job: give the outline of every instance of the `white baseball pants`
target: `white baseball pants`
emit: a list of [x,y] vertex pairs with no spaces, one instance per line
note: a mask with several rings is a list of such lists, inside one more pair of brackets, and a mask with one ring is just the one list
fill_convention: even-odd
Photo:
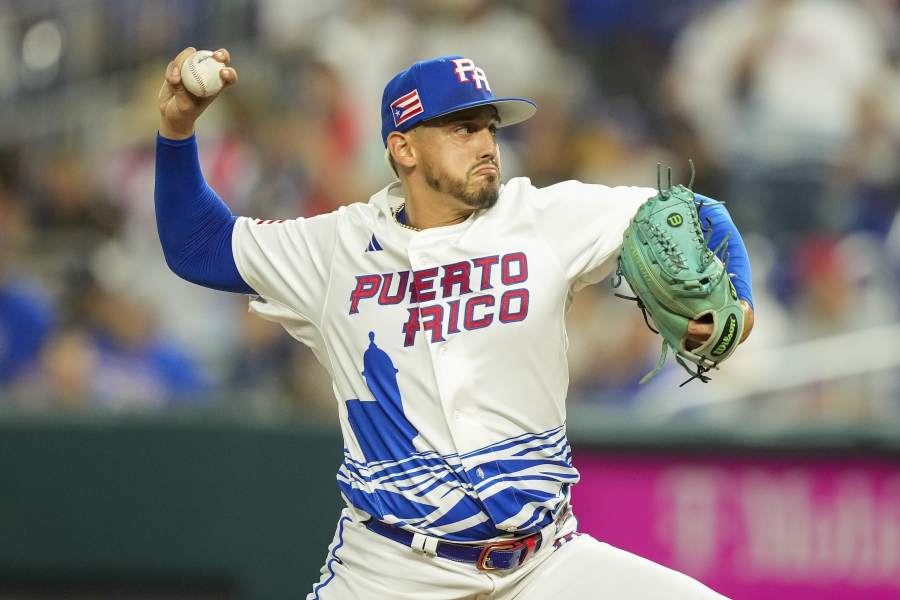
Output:
[[692,578],[582,534],[563,541],[575,529],[576,521],[572,517],[558,526],[548,526],[541,549],[522,565],[510,571],[478,571],[475,566],[425,554],[368,530],[346,508],[341,517],[319,580],[306,600],[651,600],[721,600],[725,598]]

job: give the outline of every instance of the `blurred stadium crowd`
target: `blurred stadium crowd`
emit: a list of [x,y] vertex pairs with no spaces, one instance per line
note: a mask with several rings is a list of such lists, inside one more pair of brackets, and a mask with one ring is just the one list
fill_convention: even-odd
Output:
[[608,284],[578,294],[569,316],[572,401],[648,418],[721,419],[770,425],[814,423],[859,425],[898,418],[900,218],[900,3],[890,0],[562,0],[505,2],[496,0],[347,0],[314,3],[289,0],[81,0],[72,2],[0,1],[0,406],[35,411],[136,411],[204,407],[331,422],[335,405],[325,373],[309,352],[275,326],[247,314],[245,297],[205,290],[178,280],[165,266],[155,231],[153,192],[156,95],[165,65],[182,47],[229,48],[242,80],[203,116],[197,130],[205,176],[236,213],[261,218],[308,216],[366,198],[390,180],[378,133],[380,95],[385,81],[416,59],[445,54],[468,55],[484,68],[496,93],[533,97],[541,108],[532,121],[502,132],[504,178],[525,174],[540,186],[571,178],[610,185],[655,185],[657,161],[674,167],[677,181],[687,182],[689,157],[697,164],[696,190],[726,202],[748,243],[754,270],[757,327],[744,349],[708,384],[676,389],[683,375],[675,368],[645,387],[636,382],[654,363],[659,345],[632,304],[614,298]]

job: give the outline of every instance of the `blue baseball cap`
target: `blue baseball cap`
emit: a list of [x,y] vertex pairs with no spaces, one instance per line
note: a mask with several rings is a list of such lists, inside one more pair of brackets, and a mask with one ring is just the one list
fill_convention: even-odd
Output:
[[445,56],[417,62],[391,79],[385,87],[382,99],[382,137],[385,144],[389,134],[394,131],[404,132],[421,122],[464,109],[485,105],[493,105],[498,112],[501,127],[519,123],[533,116],[537,109],[533,101],[523,98],[496,98],[493,93],[483,70],[475,65],[471,59],[459,56]]

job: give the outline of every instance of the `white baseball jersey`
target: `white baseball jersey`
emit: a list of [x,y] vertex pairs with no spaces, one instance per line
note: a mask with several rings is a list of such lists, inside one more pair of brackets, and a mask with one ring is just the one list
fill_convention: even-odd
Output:
[[416,232],[398,225],[391,212],[404,201],[398,182],[375,194],[367,204],[354,204],[325,215],[284,222],[239,219],[233,233],[233,251],[240,274],[261,295],[250,303],[252,311],[282,324],[290,334],[310,347],[332,377],[345,444],[344,460],[336,477],[346,502],[354,509],[412,531],[453,541],[479,541],[534,532],[552,522],[567,507],[570,487],[578,480],[565,430],[568,377],[564,317],[572,292],[608,277],[614,269],[624,230],[640,205],[657,192],[652,188],[598,186],[571,181],[538,190],[525,178],[515,178],[502,187],[497,204],[487,211],[477,211],[462,223]]

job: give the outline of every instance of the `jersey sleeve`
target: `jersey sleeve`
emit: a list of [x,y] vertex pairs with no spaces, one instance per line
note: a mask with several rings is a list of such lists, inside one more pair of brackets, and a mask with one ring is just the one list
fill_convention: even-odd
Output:
[[235,222],[232,239],[232,248],[236,265],[241,276],[262,298],[273,301],[294,313],[301,319],[317,324],[321,315],[328,287],[340,211],[287,221],[265,221],[241,217]]
[[570,285],[575,291],[587,285],[600,282],[613,273],[623,240],[624,233],[636,211],[644,202],[656,194],[656,189],[640,187],[611,187],[574,181],[567,181],[537,190],[533,196],[537,227],[558,259]]

